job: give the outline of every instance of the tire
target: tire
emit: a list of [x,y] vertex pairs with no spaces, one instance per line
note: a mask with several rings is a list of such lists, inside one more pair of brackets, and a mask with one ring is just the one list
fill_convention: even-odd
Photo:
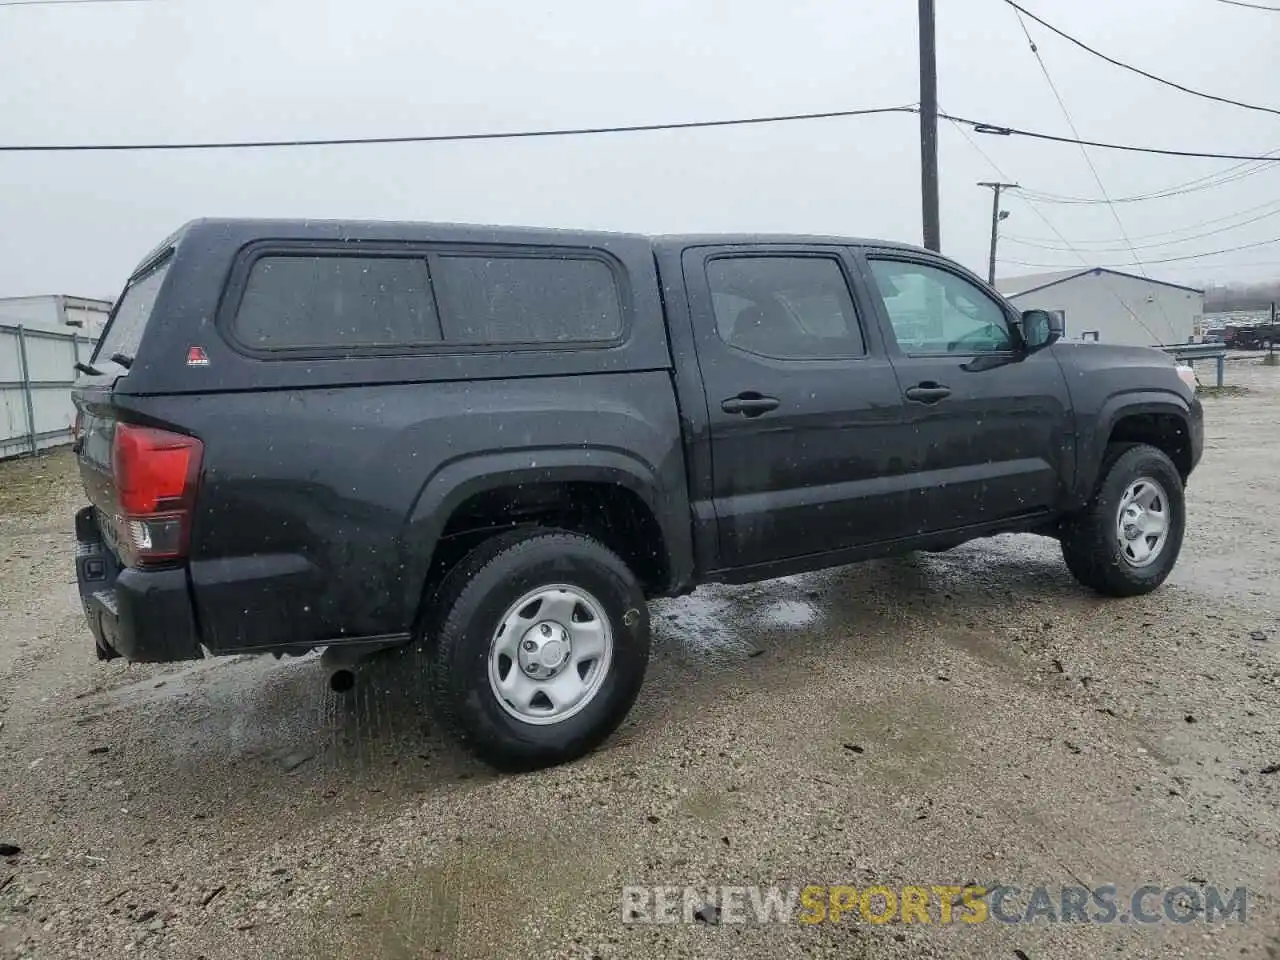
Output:
[[[558,529],[526,528],[495,537],[480,545],[448,574],[437,593],[428,626],[433,705],[442,726],[482,760],[503,771],[531,770],[571,761],[591,751],[617,729],[638,696],[648,662],[650,639],[648,610],[640,583],[621,558],[590,537]],[[530,681],[522,651],[528,643],[546,643],[533,657],[564,657],[552,679],[593,689],[568,708],[557,708],[546,693],[521,707],[499,694],[499,686],[508,680],[527,692],[530,683],[559,697],[560,688],[545,680]],[[591,664],[574,662],[589,641],[610,649]],[[588,629],[609,642],[575,640],[576,631]],[[519,639],[510,658],[499,653],[507,635]],[[527,668],[545,673],[555,668],[534,659]]]
[[[1060,537],[1063,556],[1072,574],[1082,584],[1102,594],[1117,597],[1139,596],[1153,591],[1165,581],[1177,561],[1185,531],[1185,504],[1182,478],[1168,456],[1155,447],[1143,444],[1119,444],[1109,447],[1102,466],[1097,490],[1088,505],[1064,524]],[[1143,480],[1153,481],[1158,492],[1153,507],[1162,501],[1167,530],[1163,539],[1140,531],[1152,521],[1146,515],[1122,532],[1121,513],[1127,493]],[[1139,489],[1139,501],[1152,495],[1151,485]],[[1155,548],[1154,555],[1142,562],[1142,548]],[[1122,547],[1120,537],[1125,535],[1127,545]]]

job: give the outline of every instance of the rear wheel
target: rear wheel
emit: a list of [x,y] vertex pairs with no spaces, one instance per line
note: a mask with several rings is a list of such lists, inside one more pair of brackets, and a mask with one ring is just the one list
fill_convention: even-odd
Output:
[[504,770],[534,769],[569,761],[584,755],[610,735],[624,719],[640,689],[649,655],[649,622],[643,592],[637,579],[623,561],[595,540],[566,530],[525,530],[499,536],[479,546],[449,574],[438,595],[432,632],[434,705],[445,725],[485,762]]
[[1148,593],[1160,586],[1172,571],[1180,552],[1185,526],[1185,505],[1182,479],[1169,457],[1157,448],[1142,444],[1109,447],[1096,493],[1088,505],[1065,524],[1061,537],[1063,556],[1073,575],[1084,585],[1109,596],[1133,596]]

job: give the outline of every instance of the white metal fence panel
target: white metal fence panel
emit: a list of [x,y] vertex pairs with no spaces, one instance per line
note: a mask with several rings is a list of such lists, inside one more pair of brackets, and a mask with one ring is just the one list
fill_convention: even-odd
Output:
[[74,331],[55,331],[0,321],[0,459],[37,451],[71,441],[74,413],[70,392],[75,377],[74,364],[89,357],[94,343],[92,339]]

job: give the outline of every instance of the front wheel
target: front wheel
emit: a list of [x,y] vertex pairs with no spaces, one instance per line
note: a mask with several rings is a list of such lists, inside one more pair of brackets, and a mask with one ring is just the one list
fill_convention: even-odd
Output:
[[1061,536],[1062,554],[1073,575],[1084,585],[1108,596],[1126,597],[1150,593],[1165,581],[1177,561],[1185,529],[1185,504],[1182,478],[1169,457],[1157,448],[1143,444],[1109,447],[1096,493],[1087,506],[1065,523]]
[[528,770],[577,759],[597,746],[621,724],[639,692],[649,656],[649,621],[643,592],[637,579],[622,560],[594,539],[563,530],[522,530],[496,537],[477,548],[445,580],[437,600],[433,645],[433,700],[442,720],[477,756],[501,770]]

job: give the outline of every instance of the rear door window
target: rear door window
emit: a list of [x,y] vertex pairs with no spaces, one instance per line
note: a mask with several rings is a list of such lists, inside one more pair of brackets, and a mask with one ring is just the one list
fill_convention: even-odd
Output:
[[559,257],[459,255],[446,254],[432,258],[432,271],[440,298],[445,340],[452,344],[558,343],[616,341],[623,333],[623,322],[618,289],[612,268],[602,260],[584,257]]
[[262,256],[253,263],[234,323],[236,338],[250,349],[273,350],[372,348],[432,344],[441,341],[441,328],[424,259],[404,257],[298,256]]
[[126,288],[104,333],[94,357],[95,361],[100,357],[108,360],[118,353],[131,359],[136,356],[146,327],[154,308],[172,259],[167,260],[131,282]]
[[833,359],[865,356],[865,343],[843,271],[837,259],[814,256],[738,256],[713,259],[707,265],[707,277],[712,296],[718,334],[727,345],[756,355],[789,360]]

